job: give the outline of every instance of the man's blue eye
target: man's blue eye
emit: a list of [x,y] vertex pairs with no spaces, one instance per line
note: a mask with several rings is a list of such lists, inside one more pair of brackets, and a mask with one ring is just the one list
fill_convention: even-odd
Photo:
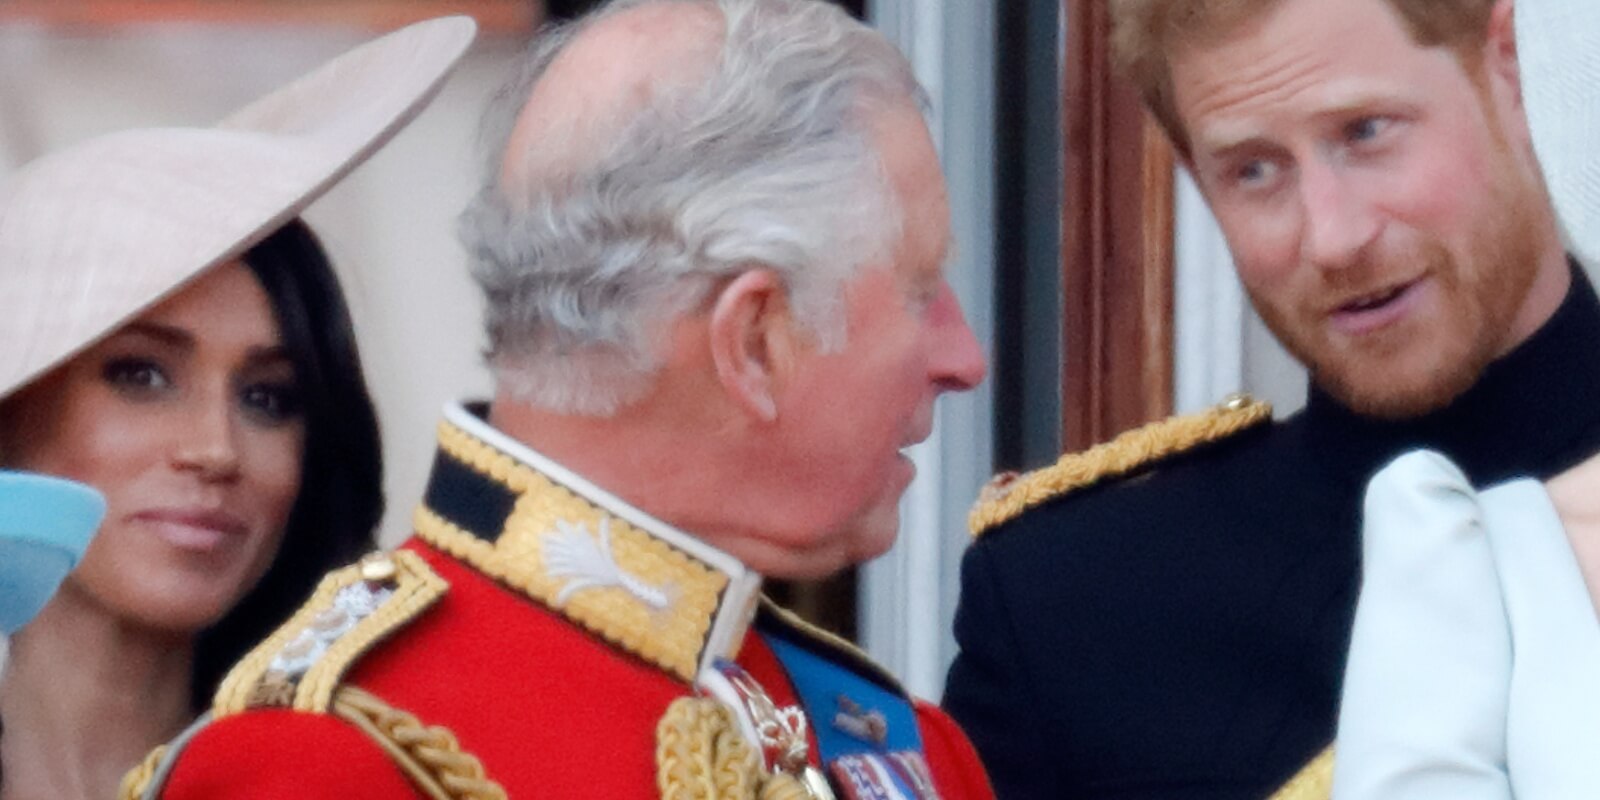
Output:
[[1271,179],[1274,173],[1274,166],[1268,161],[1257,159],[1243,163],[1235,171],[1233,180],[1242,185],[1258,185]]
[[1347,126],[1346,135],[1349,140],[1356,142],[1362,142],[1369,141],[1377,137],[1383,130],[1386,121],[1381,118],[1377,117],[1365,117]]

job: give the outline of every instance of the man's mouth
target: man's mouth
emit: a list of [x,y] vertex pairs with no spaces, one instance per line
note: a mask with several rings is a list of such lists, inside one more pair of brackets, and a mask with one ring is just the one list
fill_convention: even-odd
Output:
[[1340,311],[1346,313],[1356,313],[1374,310],[1396,299],[1410,284],[1405,284],[1357,299],[1341,307]]
[[1424,283],[1421,277],[1403,283],[1391,285],[1375,291],[1352,298],[1336,307],[1330,316],[1333,327],[1341,333],[1352,336],[1370,333],[1393,324],[1404,318],[1415,303]]

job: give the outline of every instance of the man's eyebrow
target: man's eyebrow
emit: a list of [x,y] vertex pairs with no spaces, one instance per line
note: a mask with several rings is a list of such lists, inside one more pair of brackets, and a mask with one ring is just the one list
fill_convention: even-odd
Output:
[[[1376,114],[1386,108],[1404,109],[1412,105],[1412,98],[1398,96],[1392,91],[1363,87],[1330,90],[1321,106],[1310,112],[1309,116],[1321,122],[1365,114]],[[1271,146],[1271,142],[1251,125],[1220,123],[1208,130],[1196,131],[1191,136],[1192,149],[1197,153],[1204,153],[1213,157],[1237,154],[1240,150],[1263,149]]]
[[1379,115],[1387,111],[1392,113],[1397,109],[1403,110],[1412,107],[1411,99],[1385,94],[1364,91],[1349,94],[1338,98],[1316,113],[1315,117],[1322,121],[1331,118],[1345,118],[1368,115]]
[[1267,152],[1272,146],[1268,139],[1260,136],[1251,135],[1237,138],[1203,142],[1199,141],[1191,141],[1191,158],[1198,168],[1201,162],[1217,162],[1226,163],[1235,161],[1243,157]]

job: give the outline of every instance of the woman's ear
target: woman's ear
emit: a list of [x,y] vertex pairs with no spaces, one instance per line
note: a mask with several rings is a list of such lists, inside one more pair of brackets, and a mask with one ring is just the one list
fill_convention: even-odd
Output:
[[793,320],[785,286],[777,274],[767,269],[752,269],[737,276],[717,294],[710,313],[709,342],[718,380],[734,404],[762,422],[773,422],[778,416],[777,400],[784,374],[792,364],[795,344]]

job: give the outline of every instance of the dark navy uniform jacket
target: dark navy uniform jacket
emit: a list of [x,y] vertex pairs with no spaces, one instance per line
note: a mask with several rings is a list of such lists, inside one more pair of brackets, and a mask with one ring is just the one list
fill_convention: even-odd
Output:
[[979,748],[999,798],[1264,798],[1332,741],[1343,667],[1359,585],[1360,505],[1368,477],[1401,452],[1424,446],[1446,453],[1479,485],[1522,475],[1551,476],[1600,449],[1600,301],[1576,267],[1572,290],[1554,316],[1529,340],[1489,367],[1477,385],[1443,411],[1402,423],[1363,419],[1314,389],[1304,412],[1154,465],[1131,477],[1055,499],[980,537],[965,556],[955,632],[961,651],[951,670],[944,704]]

